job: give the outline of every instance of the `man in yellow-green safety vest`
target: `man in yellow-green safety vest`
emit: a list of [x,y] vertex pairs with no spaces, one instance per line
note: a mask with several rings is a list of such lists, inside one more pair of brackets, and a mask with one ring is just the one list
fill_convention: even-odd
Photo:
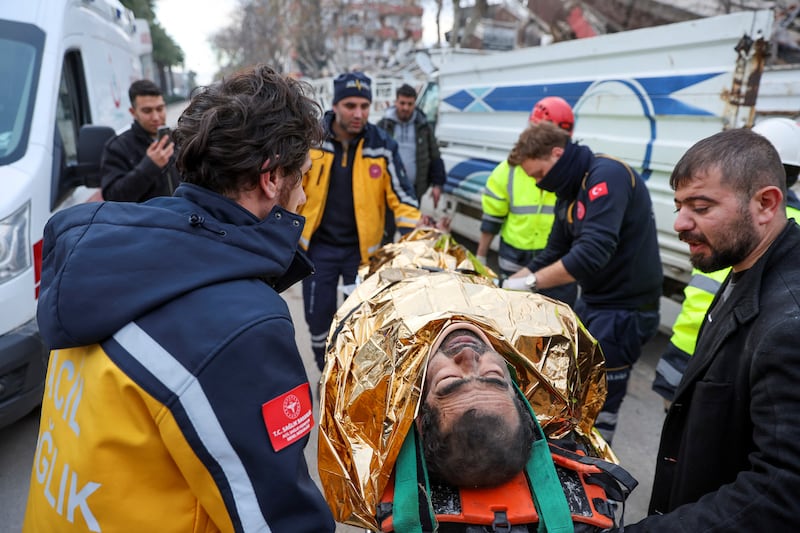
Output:
[[[498,265],[502,276],[514,274],[530,262],[537,252],[545,248],[554,220],[555,193],[545,191],[537,187],[535,180],[528,176],[520,167],[512,166],[505,160],[498,165],[489,176],[482,197],[483,216],[480,229],[481,233],[476,255],[484,265],[494,235],[500,234]],[[560,97],[552,96],[543,98],[536,103],[529,118],[529,125],[548,120],[571,134],[574,126],[574,115],[568,103]],[[577,295],[577,284],[573,283],[539,292],[573,305]]]
[[[672,328],[673,332],[668,345],[657,364],[655,378],[652,386],[653,390],[663,397],[666,405],[670,404],[690,358],[694,352],[699,330],[717,290],[728,275],[730,268],[709,273],[705,273],[697,269],[693,270],[691,280],[684,290],[684,300],[679,314]],[[786,207],[787,217],[800,221],[800,200],[797,195],[791,188],[797,181],[800,170],[800,124],[785,118],[771,118],[758,123],[752,129],[767,138],[776,147],[787,175],[787,188]]]

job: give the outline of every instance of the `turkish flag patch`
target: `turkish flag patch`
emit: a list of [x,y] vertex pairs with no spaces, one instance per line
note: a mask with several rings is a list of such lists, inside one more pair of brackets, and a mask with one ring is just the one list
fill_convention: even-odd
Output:
[[273,449],[277,452],[308,434],[313,426],[312,405],[310,394],[310,388],[308,383],[304,383],[284,394],[267,402],[262,405],[262,414]]
[[588,193],[589,199],[591,202],[598,198],[608,194],[607,182],[601,182],[590,189]]

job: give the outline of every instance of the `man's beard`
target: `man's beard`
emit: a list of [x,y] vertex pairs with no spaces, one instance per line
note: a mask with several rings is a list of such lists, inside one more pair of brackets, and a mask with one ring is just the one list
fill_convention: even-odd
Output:
[[291,197],[295,186],[301,186],[299,185],[290,185],[287,180],[284,179],[281,187],[279,191],[277,201],[277,205],[291,212],[296,213],[298,207],[291,207]]
[[359,126],[354,126],[354,121],[349,122],[344,120],[337,117],[339,127],[348,135],[353,136],[358,136],[365,128],[368,121],[365,119],[361,121]]
[[694,254],[690,256],[690,262],[696,268],[706,273],[717,271],[740,263],[745,260],[758,244],[759,237],[755,231],[751,213],[745,208],[740,210],[738,220],[732,221],[720,233],[718,240],[724,248],[713,248],[704,236],[683,232],[679,235],[679,239],[705,243],[711,249],[711,253],[708,257],[701,254]]

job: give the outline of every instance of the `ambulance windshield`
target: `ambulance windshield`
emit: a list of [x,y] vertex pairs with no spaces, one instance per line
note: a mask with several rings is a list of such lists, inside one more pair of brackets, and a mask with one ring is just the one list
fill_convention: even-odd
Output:
[[22,157],[25,153],[33,109],[44,40],[44,34],[34,26],[0,20],[0,71],[2,75],[0,79],[0,165],[8,164]]

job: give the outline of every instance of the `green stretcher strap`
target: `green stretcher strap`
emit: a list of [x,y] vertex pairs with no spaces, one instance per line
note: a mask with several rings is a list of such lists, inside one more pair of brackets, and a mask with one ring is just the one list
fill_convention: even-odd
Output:
[[548,443],[535,415],[529,403],[515,383],[516,391],[527,407],[534,421],[536,433],[536,439],[533,443],[531,454],[526,465],[526,470],[539,520],[538,533],[574,533],[574,527],[570,509],[552,459]]
[[[411,533],[423,533],[421,518],[421,511],[418,473],[418,456],[421,462],[425,460],[417,445],[416,430],[412,425],[404,441],[395,464],[395,477],[394,496],[392,512],[393,530]],[[423,481],[425,488],[424,494],[430,519],[428,523],[436,525],[436,522],[429,496],[430,492],[429,481],[427,477],[427,470],[423,467]]]

